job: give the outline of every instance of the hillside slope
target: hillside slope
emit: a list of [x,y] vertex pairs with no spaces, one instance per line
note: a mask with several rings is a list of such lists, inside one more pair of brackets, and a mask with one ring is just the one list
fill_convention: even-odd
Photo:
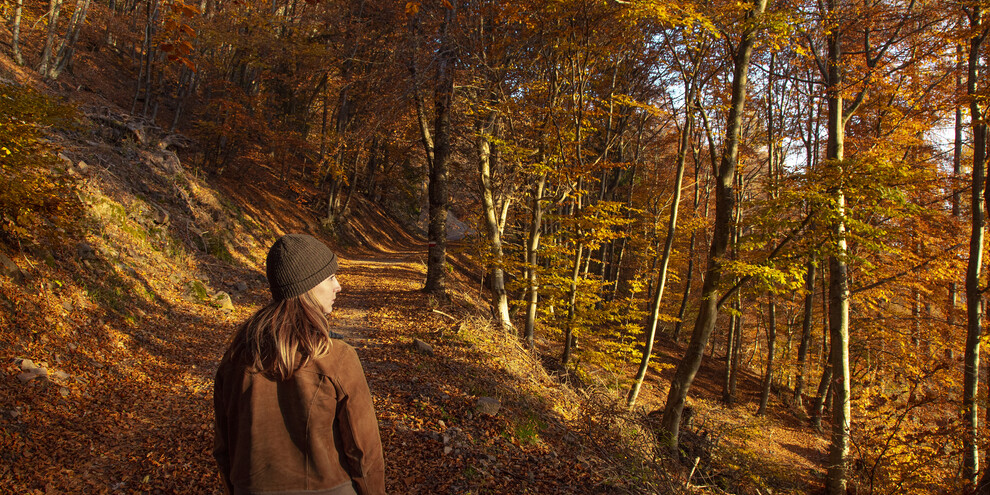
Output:
[[[694,425],[685,436],[688,451],[683,464],[658,454],[650,411],[659,407],[668,376],[651,376],[636,411],[627,413],[620,408],[624,376],[598,374],[599,380],[577,386],[550,375],[513,338],[491,329],[478,283],[480,270],[465,252],[452,253],[452,301],[441,304],[419,291],[425,276],[425,245],[365,200],[355,199],[348,224],[334,239],[326,237],[310,207],[316,193],[304,184],[278,182],[264,167],[245,177],[204,179],[171,148],[168,139],[90,93],[80,98],[84,129],[51,137],[63,156],[64,174],[72,177],[84,207],[83,238],[60,243],[40,235],[0,250],[17,265],[26,279],[0,278],[0,347],[5,371],[0,378],[0,493],[220,493],[212,457],[212,375],[234,325],[267,300],[263,263],[267,245],[284,232],[307,232],[326,238],[340,253],[343,291],[334,322],[360,352],[372,387],[386,451],[390,493],[647,493],[706,490],[742,493],[807,492],[819,485],[824,439],[810,433],[791,413],[754,420],[755,374],[743,382],[740,407],[726,410],[717,404],[719,370],[710,358],[697,381]],[[681,349],[662,341],[656,360],[673,364]],[[484,397],[498,400],[499,412],[483,415],[478,408]]]

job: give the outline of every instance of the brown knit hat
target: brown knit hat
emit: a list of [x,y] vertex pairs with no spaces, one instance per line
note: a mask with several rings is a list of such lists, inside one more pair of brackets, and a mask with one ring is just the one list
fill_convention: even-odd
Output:
[[311,236],[304,234],[287,234],[278,239],[271,248],[266,259],[266,270],[272,296],[276,301],[301,295],[316,286],[336,272],[338,267],[337,256],[322,242]]

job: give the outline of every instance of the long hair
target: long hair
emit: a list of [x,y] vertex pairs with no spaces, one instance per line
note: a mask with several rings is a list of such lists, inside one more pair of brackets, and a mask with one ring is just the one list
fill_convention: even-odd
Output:
[[272,379],[287,380],[301,367],[307,364],[310,360],[328,354],[332,346],[328,321],[309,291],[299,296],[271,302],[257,311],[236,329],[228,351],[232,359],[246,363]]

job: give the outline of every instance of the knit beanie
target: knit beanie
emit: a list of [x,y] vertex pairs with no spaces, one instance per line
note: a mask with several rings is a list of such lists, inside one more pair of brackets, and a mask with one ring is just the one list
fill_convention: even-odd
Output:
[[266,259],[266,270],[272,296],[277,301],[301,295],[316,286],[336,272],[338,267],[337,256],[322,242],[311,236],[304,234],[287,234],[278,239],[271,248]]

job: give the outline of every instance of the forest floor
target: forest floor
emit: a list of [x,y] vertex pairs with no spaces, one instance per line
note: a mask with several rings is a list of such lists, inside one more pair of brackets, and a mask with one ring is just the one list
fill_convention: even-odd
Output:
[[[437,301],[420,291],[425,275],[426,245],[363,200],[356,200],[346,235],[327,237],[310,207],[314,194],[303,184],[281,183],[260,166],[251,175],[204,179],[190,166],[177,164],[153,142],[136,143],[95,128],[58,137],[67,168],[61,172],[75,177],[85,209],[84,238],[65,242],[38,236],[16,248],[0,247],[27,277],[22,283],[0,277],[0,493],[221,493],[213,459],[212,376],[234,326],[267,300],[263,263],[267,246],[282,232],[308,232],[327,239],[342,255],[339,278],[344,289],[332,318],[337,329],[359,350],[373,394],[386,455],[387,486],[390,493],[806,493],[820,491],[827,441],[775,396],[769,416],[754,418],[760,379],[748,371],[741,383],[739,402],[733,409],[720,406],[722,366],[708,355],[692,389],[693,427],[685,428],[686,462],[657,454],[654,411],[661,407],[672,369],[648,378],[636,410],[628,414],[621,405],[633,366],[620,376],[598,373],[599,382],[578,384],[550,374],[512,336],[492,329],[478,281],[481,270],[464,249],[451,245],[450,301]],[[684,349],[661,338],[655,360],[672,366]],[[481,397],[497,398],[502,408],[494,415],[479,414],[476,404]],[[544,342],[541,353],[557,355],[552,345]],[[414,345],[414,339],[430,345],[430,351]]]

